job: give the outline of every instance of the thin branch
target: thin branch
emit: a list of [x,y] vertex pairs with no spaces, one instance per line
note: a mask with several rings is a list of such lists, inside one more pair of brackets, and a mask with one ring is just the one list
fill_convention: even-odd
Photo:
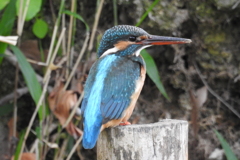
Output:
[[66,89],[70,82],[74,74],[75,73],[78,66],[81,60],[83,55],[86,50],[87,46],[87,43],[89,39],[89,33],[87,33],[87,37],[85,39],[83,46],[79,55],[77,61],[76,61],[72,71],[71,72],[68,78],[66,83],[65,84],[64,89]]
[[[0,106],[9,101],[13,99],[14,99],[15,93],[14,91],[13,93],[11,93],[5,96],[0,99]],[[16,90],[17,95],[16,98],[19,98],[23,95],[29,92],[27,87],[22,87],[24,88],[20,88]]]
[[118,25],[118,21],[117,8],[117,0],[113,0],[113,8],[114,12],[113,10],[114,18],[114,25]]
[[18,15],[19,13],[18,18],[17,27],[17,31],[18,35],[21,35],[21,31],[20,33],[22,20],[23,8],[23,4],[24,0],[20,0],[19,12]]
[[20,154],[19,155],[18,160],[20,160],[21,155],[23,152],[24,146],[25,148],[27,138],[29,134],[34,121],[34,119],[35,119],[39,109],[42,104],[44,98],[46,94],[48,85],[50,78],[50,77],[49,75],[46,79],[46,83],[44,85],[42,93],[37,105],[37,106],[32,116],[28,126],[26,132],[24,136],[23,142],[21,148]]
[[46,73],[44,77],[43,82],[45,82],[47,78],[51,73],[52,69],[51,68],[51,64],[53,64],[53,62],[57,54],[57,52],[62,41],[66,28],[63,28],[60,36],[56,46],[54,50],[53,54],[49,63],[46,63],[49,65],[47,69]]
[[94,24],[93,27],[91,36],[89,45],[88,50],[89,51],[91,51],[93,47],[93,43],[95,36],[96,31],[100,16],[102,8],[104,1],[105,0],[101,0],[99,5],[98,8],[95,18]]
[[49,50],[48,55],[46,62],[47,65],[49,65],[52,53],[54,45],[55,40],[56,38],[58,27],[57,22],[54,27],[53,34],[52,39],[51,37],[51,42]]
[[16,45],[17,44],[18,36],[0,36],[0,41],[6,43],[13,45]]
[[239,118],[240,118],[240,114],[232,107],[234,106],[232,106],[225,101],[223,101],[225,100],[221,97],[215,92],[210,88],[208,84],[203,77],[196,63],[194,61],[193,64],[197,72],[197,73],[205,86],[206,86],[209,92],[214,96],[221,102],[231,111]]
[[72,119],[76,112],[78,107],[79,107],[81,101],[82,101],[84,94],[84,92],[83,92],[75,105],[68,118],[65,123],[62,127],[63,128],[65,128],[69,123]]
[[81,141],[83,136],[81,136],[77,141],[69,154],[66,160],[70,160],[70,159],[75,151],[76,149],[79,145]]
[[[72,40],[73,27],[73,23],[75,18],[71,15],[70,16],[70,20],[69,25],[68,36],[67,51],[68,56],[70,53],[71,44]],[[71,12],[74,13],[75,12],[75,8],[77,7],[75,7],[76,1],[77,0],[71,0]]]
[[[17,31],[18,35],[21,36],[22,34],[23,29],[25,20],[27,13],[30,1],[31,0],[26,0],[26,5],[25,3],[24,9],[22,14],[19,14],[19,20],[20,18],[19,22],[18,26],[19,24]],[[22,0],[20,5],[20,9],[21,9],[21,5],[23,5],[24,1]]]
[[[5,53],[7,56],[5,58],[11,63],[13,64],[11,65],[17,66],[18,65],[16,56],[11,52],[8,50],[6,50]],[[42,82],[42,78],[43,79],[40,75],[36,73],[37,78],[39,82]]]
[[13,120],[13,137],[16,137],[16,133],[17,121],[17,99],[18,95],[17,90],[18,86],[19,74],[18,76],[19,72],[19,67],[17,64],[15,74],[15,79],[14,94],[14,105]]
[[[48,65],[46,63],[37,61],[31,59],[27,59],[28,62],[32,64],[37,64],[35,65],[43,66],[47,67]],[[61,59],[61,61],[60,65],[53,65],[57,68],[62,68],[62,66],[63,62],[67,61],[65,59]]]
[[[66,46],[67,48],[66,42],[67,44],[66,40],[66,36],[64,34],[64,37],[62,41],[62,55],[65,56],[67,55],[67,51]],[[65,28],[66,24],[66,15],[64,14],[62,14],[62,18],[61,25],[62,29]]]
[[68,144],[69,140],[69,136],[68,134],[68,138],[64,139],[64,141],[61,147],[60,152],[58,156],[58,159],[62,159],[63,158]]
[[55,10],[54,9],[52,0],[49,0],[49,3],[52,16],[53,22],[57,21],[56,20]]

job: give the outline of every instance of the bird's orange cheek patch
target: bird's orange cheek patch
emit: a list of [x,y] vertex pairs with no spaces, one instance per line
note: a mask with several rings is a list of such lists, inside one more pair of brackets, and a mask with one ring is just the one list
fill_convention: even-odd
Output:
[[119,41],[119,42],[114,45],[114,46],[120,50],[122,50],[126,49],[129,45],[133,44],[137,44],[135,42],[123,41]]
[[144,35],[142,36],[140,36],[139,39],[142,40],[148,39],[148,36]]

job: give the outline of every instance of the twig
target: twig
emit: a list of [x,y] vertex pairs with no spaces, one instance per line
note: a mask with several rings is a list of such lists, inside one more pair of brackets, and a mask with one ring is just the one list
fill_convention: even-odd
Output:
[[[28,59],[26,60],[32,64],[35,64],[41,66],[46,66],[44,67],[48,66],[46,63],[37,61],[30,59]],[[61,62],[60,65],[53,65],[57,68],[62,68],[62,64],[67,60],[64,59],[65,57],[62,59],[61,58]]]
[[18,36],[0,36],[0,42],[9,43],[7,44],[16,45],[17,44]]
[[70,160],[70,159],[75,151],[76,149],[79,145],[82,139],[82,135],[77,141],[69,154],[66,160]]
[[15,79],[14,94],[14,106],[13,121],[13,135],[11,136],[16,137],[16,133],[17,121],[17,100],[18,92],[17,94],[18,83],[19,75],[18,77],[19,71],[19,67],[17,64],[15,74]]
[[113,0],[113,6],[114,14],[113,12],[114,16],[114,25],[118,25],[118,21],[117,8],[117,0]]
[[198,67],[194,61],[193,64],[199,76],[203,83],[207,88],[210,93],[214,96],[221,102],[231,111],[239,118],[240,118],[240,114],[229,104],[221,97],[210,88],[208,84],[204,79]]
[[93,47],[93,43],[97,27],[99,20],[99,19],[101,12],[104,1],[105,0],[101,0],[99,6],[98,5],[98,10],[97,10],[94,23],[91,36],[89,45],[88,50],[89,51],[91,51]]
[[[9,101],[13,99],[14,99],[15,93],[14,91],[13,93],[11,93],[5,96],[0,99],[0,106]],[[28,88],[26,87],[22,87],[24,88],[20,88],[16,90],[17,96],[16,94],[16,98],[18,98],[27,93],[28,93]]]
[[28,136],[32,126],[35,118],[41,105],[42,105],[43,100],[46,94],[48,85],[50,78],[50,77],[49,75],[46,79],[46,83],[44,85],[42,93],[37,105],[37,106],[32,116],[28,126],[26,132],[24,136],[23,142],[21,148],[20,154],[19,155],[18,160],[20,160],[21,155],[25,146],[26,142]]
[[[28,8],[29,6],[30,0],[27,0],[25,6],[23,7],[25,7],[23,11],[23,14],[19,14],[19,20],[20,18],[18,25],[19,25],[17,31],[18,35],[21,36],[25,20],[27,13]],[[22,0],[21,1],[20,8],[20,10],[23,5],[24,1]]]
[[50,9],[52,14],[52,18],[54,22],[56,21],[56,17],[53,5],[52,0],[49,1]]
[[68,134],[68,138],[64,139],[64,141],[61,147],[60,152],[58,156],[58,159],[62,159],[64,156],[67,145],[69,141],[69,136]]
[[86,50],[88,39],[89,41],[89,33],[87,33],[87,37],[85,39],[83,46],[76,62],[75,63],[75,64],[68,78],[66,83],[65,84],[64,89],[66,89],[70,82],[74,74],[75,73],[80,61],[81,61],[83,55]]
[[77,109],[79,106],[81,101],[82,101],[84,94],[84,92],[83,92],[75,105],[68,118],[65,123],[62,127],[63,128],[65,128],[69,123],[72,119],[75,114]]
[[51,42],[49,50],[48,55],[46,62],[47,65],[49,65],[52,53],[54,45],[55,40],[56,38],[58,27],[57,22],[54,27],[53,34],[52,39],[51,37]]
[[60,36],[56,46],[54,50],[53,54],[49,63],[46,63],[49,65],[47,69],[46,73],[44,77],[43,82],[45,82],[47,78],[51,73],[52,69],[51,68],[51,64],[53,64],[53,62],[57,54],[57,52],[58,50],[64,35],[66,28],[63,28]]
[[[65,56],[67,55],[67,52],[66,45],[67,47],[66,42],[66,37],[64,34],[64,37],[62,41],[62,55]],[[62,18],[61,25],[62,29],[65,28],[66,24],[66,17],[65,19],[66,15],[64,14],[62,14]]]
[[22,20],[23,8],[23,4],[24,0],[20,0],[19,13],[17,25],[17,31],[18,35],[21,35],[21,31],[20,33]]
[[[15,66],[19,64],[17,64],[17,59],[15,55],[13,54],[11,54],[13,53],[8,50],[6,50],[5,53],[7,56],[5,58],[11,63]],[[42,78],[43,79],[40,75],[36,73],[37,78],[39,82],[42,82]]]
[[[75,18],[71,15],[70,16],[70,20],[69,25],[68,36],[67,51],[68,56],[70,53],[71,44],[72,40],[73,26],[73,22]],[[74,13],[75,12],[75,8],[76,0],[71,0],[71,12]]]

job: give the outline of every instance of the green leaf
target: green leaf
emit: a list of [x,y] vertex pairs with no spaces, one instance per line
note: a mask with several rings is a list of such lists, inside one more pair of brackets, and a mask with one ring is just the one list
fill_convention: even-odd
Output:
[[[5,36],[7,36],[11,34],[13,26],[14,26],[15,18],[16,18],[15,14],[16,16],[15,6],[16,0],[11,0],[5,9],[0,20],[0,35]],[[8,44],[1,42],[0,43],[0,54],[4,54],[5,51],[8,45]],[[0,63],[1,63],[3,58],[1,56],[0,59]],[[0,0],[1,1],[3,0]]]
[[11,1],[9,0],[1,0],[0,3],[0,10],[1,10]]
[[137,26],[139,26],[147,16],[150,11],[152,11],[152,10],[154,7],[160,0],[155,0],[150,6],[147,10],[142,16],[139,21],[136,25]]
[[163,95],[166,99],[170,100],[168,96],[160,79],[160,75],[159,74],[155,63],[153,58],[151,56],[146,50],[143,50],[142,49],[141,54],[144,59],[146,63],[147,75],[148,73],[148,75],[155,84],[159,90]]
[[78,19],[84,23],[87,31],[88,31],[89,33],[90,29],[88,25],[84,19],[83,20],[82,16],[79,15],[79,14],[71,12],[72,11],[66,10],[62,12],[68,15],[73,16],[73,17]]
[[37,19],[33,26],[33,32],[35,35],[36,36],[41,39],[45,37],[48,31],[48,25],[45,21],[41,19]]
[[[25,20],[28,21],[32,19],[32,18],[36,16],[36,14],[40,11],[42,3],[42,0],[30,0],[26,16]],[[17,0],[16,7],[18,17],[19,16],[20,4],[21,0]],[[24,5],[23,9],[23,11],[26,6],[26,4],[27,0],[23,0],[23,7]]]
[[18,142],[18,143],[14,156],[14,160],[18,160],[18,159],[21,149],[24,139],[24,137],[26,130],[25,129],[21,131],[20,134],[20,138]]
[[[36,105],[37,105],[38,102],[42,93],[41,85],[40,84],[37,79],[36,75],[32,67],[26,59],[26,58],[20,50],[15,46],[10,45],[10,46],[17,58],[21,71],[23,75],[28,88],[31,95]],[[41,106],[38,112],[38,113],[40,120],[42,120],[43,108],[42,106]]]
[[218,131],[214,130],[214,131],[217,136],[217,137],[219,140],[221,144],[223,149],[224,149],[225,154],[228,160],[238,160],[236,156],[231,149],[229,145],[225,139],[223,137]]
[[41,129],[38,125],[35,130],[36,134],[38,139],[41,139]]

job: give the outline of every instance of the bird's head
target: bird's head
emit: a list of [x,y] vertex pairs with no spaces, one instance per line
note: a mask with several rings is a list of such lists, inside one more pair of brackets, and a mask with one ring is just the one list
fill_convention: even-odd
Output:
[[130,56],[132,55],[139,56],[141,50],[145,48],[149,47],[153,45],[161,45],[178,44],[189,43],[192,41],[189,39],[179,38],[173,37],[157,36],[148,34],[147,32],[142,29],[138,27],[126,25],[119,25],[111,28],[107,30],[104,34],[100,43],[100,46],[98,50],[98,55],[99,57],[104,56],[110,54],[115,54],[121,56]]

